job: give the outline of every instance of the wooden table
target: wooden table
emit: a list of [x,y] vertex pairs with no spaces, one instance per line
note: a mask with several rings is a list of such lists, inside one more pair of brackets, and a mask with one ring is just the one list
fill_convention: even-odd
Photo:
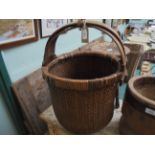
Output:
[[[49,108],[47,108],[44,112],[40,114],[40,118],[45,122],[48,128],[48,133],[51,135],[69,135],[73,133],[71,133],[62,127],[60,123],[58,121],[54,113],[53,106],[51,106],[53,105],[49,106]],[[103,129],[99,131],[96,133],[93,134],[97,135],[118,135],[119,133],[119,122],[122,114],[121,113],[121,106],[118,108],[120,109],[115,109],[113,117],[109,124]],[[120,105],[122,105],[121,100],[120,103],[121,103]]]
[[[104,52],[108,52],[108,53],[113,55],[117,57],[120,57],[120,53],[118,49],[118,47],[117,47],[115,42],[108,42],[104,41],[104,38],[102,37],[99,38],[91,42],[87,45],[85,47],[81,47],[85,50],[89,50],[88,49],[93,51],[97,51],[102,53]],[[126,56],[130,54],[130,49],[126,46],[124,46],[125,50],[125,52]]]

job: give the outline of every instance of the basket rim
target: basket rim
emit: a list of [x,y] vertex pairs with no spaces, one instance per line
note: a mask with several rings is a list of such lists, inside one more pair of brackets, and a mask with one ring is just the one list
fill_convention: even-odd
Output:
[[[90,79],[74,79],[61,77],[54,74],[50,73],[49,72],[50,67],[53,65],[53,66],[60,61],[64,60],[65,58],[69,58],[75,56],[82,55],[86,55],[95,54],[100,57],[108,57],[114,61],[118,63],[119,63],[118,58],[110,54],[93,51],[88,51],[82,52],[84,51],[79,52],[79,51],[77,52],[72,52],[64,54],[56,58],[51,62],[47,65],[43,67],[42,68],[42,72],[44,77],[48,79],[51,78],[54,80],[58,82],[60,82],[66,85],[67,83],[71,85],[78,84],[82,86],[80,87],[84,87],[79,89],[88,89],[88,83],[93,83],[91,84],[96,85],[100,83],[102,84],[103,83],[107,85],[108,85],[108,81],[113,80],[115,80],[116,81],[121,79],[123,75],[123,72],[119,71],[120,67],[119,65],[117,71],[107,76],[98,78]],[[101,86],[97,86],[100,87],[102,87]]]
[[139,100],[146,105],[151,107],[154,108],[155,108],[155,101],[144,96],[137,91],[134,86],[135,81],[143,79],[154,79],[155,81],[155,77],[151,76],[149,76],[145,75],[147,76],[134,77],[130,79],[128,84],[130,91],[134,97],[137,97],[135,98]]

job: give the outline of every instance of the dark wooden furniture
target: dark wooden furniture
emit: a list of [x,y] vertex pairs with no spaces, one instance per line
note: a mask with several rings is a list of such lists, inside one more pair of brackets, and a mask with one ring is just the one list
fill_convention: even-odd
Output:
[[42,112],[51,104],[51,100],[49,92],[48,86],[45,80],[42,78],[41,69],[38,70],[23,78],[14,83],[13,84],[13,91],[17,99],[22,110],[22,113],[24,117],[24,122],[29,131],[30,134],[42,134],[46,133],[47,129],[44,123],[40,120],[39,115]]

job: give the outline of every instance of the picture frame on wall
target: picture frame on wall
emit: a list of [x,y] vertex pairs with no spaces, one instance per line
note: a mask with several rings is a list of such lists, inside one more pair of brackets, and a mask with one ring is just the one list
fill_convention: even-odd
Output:
[[68,19],[68,23],[71,23],[77,21],[74,19]]
[[123,24],[123,23],[125,19],[112,19],[112,28],[117,29],[118,26],[122,24]]
[[117,28],[118,26],[118,22],[119,24],[118,19],[112,19],[112,28]]
[[41,38],[49,37],[51,34],[59,28],[67,24],[68,22],[69,24],[69,20],[67,19],[41,19],[40,22],[40,26]]
[[38,39],[37,28],[37,20],[33,19],[1,19],[0,22],[0,48],[3,49],[12,47],[28,43],[39,40]]
[[[102,23],[103,21],[103,19],[84,19],[87,21],[100,22]],[[70,22],[76,22],[81,19],[69,19]]]
[[107,25],[108,27],[112,27],[112,19],[103,19],[103,21],[102,19],[103,23]]

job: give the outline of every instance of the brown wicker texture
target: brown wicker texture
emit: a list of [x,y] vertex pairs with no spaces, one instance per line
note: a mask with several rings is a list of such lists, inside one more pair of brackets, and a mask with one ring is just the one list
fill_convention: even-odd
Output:
[[82,28],[83,24],[76,22],[65,26],[56,31],[49,39],[46,46],[44,60],[42,69],[44,78],[47,80],[51,91],[52,101],[55,113],[60,123],[68,130],[74,133],[79,134],[89,134],[97,131],[106,126],[111,119],[113,115],[114,106],[114,102],[116,95],[116,91],[119,83],[124,75],[126,62],[124,47],[120,39],[116,33],[111,29],[102,24],[87,21],[85,26],[96,28],[106,33],[111,36],[118,47],[120,51],[121,57],[121,62],[114,57],[107,54],[99,52],[79,49],[79,52],[72,52],[56,57],[54,49],[57,38],[62,33],[77,27]]
[[130,80],[128,86],[124,102],[122,110],[123,114],[120,124],[120,133],[125,134],[155,134],[155,77],[148,76],[144,76],[142,77],[135,77]]

